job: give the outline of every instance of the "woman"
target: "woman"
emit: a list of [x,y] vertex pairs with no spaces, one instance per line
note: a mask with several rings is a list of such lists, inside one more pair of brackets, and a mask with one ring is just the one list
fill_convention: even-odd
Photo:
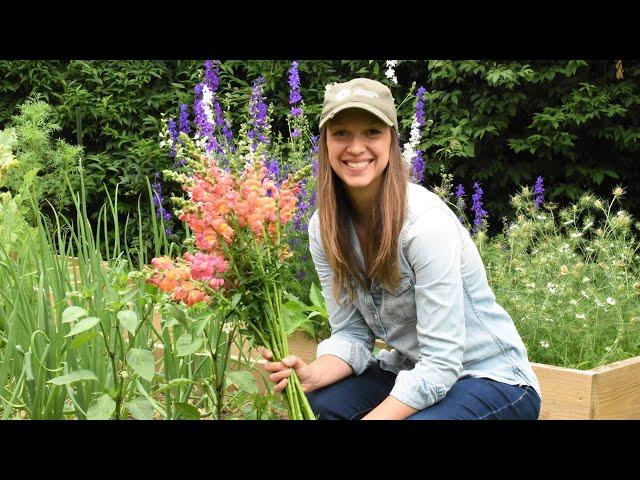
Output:
[[[310,249],[327,304],[332,335],[318,345],[316,360],[308,365],[295,355],[264,365],[279,392],[285,387],[292,369],[296,370],[314,412],[324,419],[537,419],[540,408],[540,389],[524,346],[509,315],[496,302],[476,246],[456,216],[438,196],[419,185],[409,183],[398,140],[398,125],[393,97],[387,86],[369,79],[360,78],[327,87],[321,116],[318,167],[318,207],[309,224]],[[376,337],[385,341],[393,350],[372,354]],[[262,354],[268,361],[273,356],[267,349]]]

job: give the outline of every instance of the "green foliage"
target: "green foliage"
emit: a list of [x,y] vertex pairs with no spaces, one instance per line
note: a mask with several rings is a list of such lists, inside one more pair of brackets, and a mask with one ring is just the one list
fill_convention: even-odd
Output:
[[[400,60],[395,70],[400,84],[394,85],[384,75],[384,60],[307,60],[299,62],[301,92],[313,133],[319,117],[325,85],[360,75],[375,78],[389,85],[397,101],[403,142],[408,140],[415,102],[405,101],[415,84],[427,87],[425,110],[427,121],[433,121],[421,144],[427,167],[425,184],[429,185],[439,173],[443,164],[468,191],[474,180],[482,181],[487,209],[493,219],[512,215],[507,195],[520,183],[531,183],[539,175],[544,176],[548,199],[564,204],[575,200],[587,189],[606,195],[618,178],[624,178],[630,190],[624,206],[636,215],[640,212],[640,171],[633,166],[637,148],[640,62],[624,61],[622,77],[614,61],[550,61]],[[202,61],[72,61],[0,61],[0,126],[10,118],[19,103],[36,91],[56,108],[55,121],[62,126],[62,137],[85,148],[90,220],[96,218],[103,182],[109,191],[121,184],[121,213],[138,223],[137,201],[154,172],[173,167],[173,160],[157,145],[162,112],[177,118],[179,103],[187,103],[191,112],[194,98],[193,87],[201,77]],[[227,60],[222,62],[218,94],[225,116],[236,135],[247,114],[251,84],[259,75],[265,76],[265,92],[270,108],[273,135],[288,136],[288,60]],[[142,227],[151,229],[147,206],[142,205]],[[493,221],[492,235],[501,228]],[[126,243],[138,242],[130,236]]]
[[[494,219],[511,214],[507,195],[518,183],[531,182],[540,174],[544,177],[549,199],[565,204],[576,199],[589,188],[600,194],[610,191],[616,179],[629,176],[630,191],[636,191],[638,171],[633,168],[633,156],[638,152],[640,94],[638,80],[640,65],[630,62],[624,78],[617,78],[614,62],[571,60],[563,61],[500,62],[492,61],[428,61],[426,118],[433,121],[433,127],[422,143],[430,180],[438,173],[442,163],[468,189],[474,180],[482,180],[487,200],[485,207]],[[629,209],[637,211],[640,206],[637,193],[625,202]],[[494,221],[493,233],[499,232],[499,225]]]
[[498,302],[510,313],[525,344],[531,361],[571,368],[588,369],[640,355],[640,263],[638,235],[638,225],[624,209],[614,210],[625,190],[615,188],[611,201],[607,202],[592,194],[585,194],[578,201],[558,211],[553,203],[537,210],[533,205],[532,190],[525,187],[511,199],[517,217],[506,226],[504,232],[489,240],[481,236],[475,238],[486,266],[488,276]]
[[[24,181],[29,171],[35,171],[36,177],[29,186],[30,193],[38,204],[49,203],[59,211],[65,210],[72,202],[68,189],[69,185],[73,188],[78,188],[78,161],[82,154],[82,147],[70,145],[61,139],[53,141],[52,135],[60,130],[60,126],[52,120],[54,113],[52,106],[35,96],[30,98],[19,106],[20,113],[13,118],[13,128],[7,129],[10,135],[15,132],[15,141],[5,142],[4,154],[7,161],[3,163],[0,185],[15,194],[24,189]],[[10,144],[15,152],[11,160],[6,145]]]

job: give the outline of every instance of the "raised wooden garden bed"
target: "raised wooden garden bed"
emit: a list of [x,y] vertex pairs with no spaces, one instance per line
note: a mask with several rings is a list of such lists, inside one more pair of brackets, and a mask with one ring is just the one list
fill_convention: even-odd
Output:
[[[581,370],[558,367],[544,364],[531,363],[540,384],[543,396],[539,419],[544,420],[599,419],[640,419],[640,356],[588,370]],[[316,342],[306,338],[303,334],[298,334],[290,344],[291,353],[299,355],[308,362],[312,361],[315,357]],[[387,347],[385,343],[379,340],[375,343],[378,348]]]

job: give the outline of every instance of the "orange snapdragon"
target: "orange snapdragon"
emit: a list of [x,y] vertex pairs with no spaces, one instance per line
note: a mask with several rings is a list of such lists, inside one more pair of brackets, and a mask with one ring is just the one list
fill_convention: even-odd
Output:
[[[297,205],[297,197],[301,190],[298,184],[285,180],[279,188],[267,174],[267,170],[263,164],[247,165],[238,179],[230,173],[217,167],[212,157],[202,156],[200,160],[205,168],[199,169],[184,181],[182,187],[189,197],[178,218],[187,224],[194,233],[196,248],[201,251],[194,255],[187,253],[183,259],[172,260],[166,257],[152,259],[153,273],[149,281],[165,292],[171,293],[173,300],[188,305],[211,300],[205,288],[217,290],[225,285],[223,277],[229,266],[223,254],[224,246],[232,247],[241,230],[248,229],[259,242],[265,241],[264,235],[267,231],[275,243],[278,225],[283,226],[292,221]],[[279,247],[281,261],[291,255],[287,248]]]

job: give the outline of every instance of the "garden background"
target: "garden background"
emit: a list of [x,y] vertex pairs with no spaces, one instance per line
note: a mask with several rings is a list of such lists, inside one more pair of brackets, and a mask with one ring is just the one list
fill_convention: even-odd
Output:
[[[412,143],[425,165],[417,180],[458,205],[478,244],[499,302],[511,313],[534,361],[585,368],[640,354],[637,239],[640,208],[639,170],[636,166],[639,134],[640,62],[624,60],[510,61],[382,60],[298,60],[299,90],[307,122],[305,142],[312,146],[326,84],[364,75],[387,83],[397,101],[402,145]],[[176,161],[158,135],[167,131],[167,120],[186,116],[196,130],[194,86],[203,80],[203,61],[0,61],[0,131],[15,127],[20,133],[7,149],[16,154],[9,167],[3,163],[0,187],[13,195],[14,205],[4,196],[4,234],[9,220],[21,211],[25,225],[38,229],[41,246],[52,245],[50,255],[80,257],[84,291],[62,281],[56,294],[65,301],[43,309],[34,324],[51,314],[64,324],[85,318],[104,318],[96,312],[109,311],[113,322],[132,325],[136,337],[154,308],[140,298],[158,293],[143,282],[131,290],[132,271],[141,270],[152,258],[189,249],[188,232],[166,206],[157,205],[159,197],[182,196],[180,186],[160,173],[177,168]],[[41,340],[33,327],[22,344],[8,334],[21,312],[8,292],[1,301],[3,320],[0,347],[5,363],[0,369],[5,418],[24,412],[30,418],[55,413],[88,417],[88,409],[144,418],[160,410],[166,418],[198,417],[191,400],[197,390],[211,402],[207,415],[220,419],[228,394],[223,374],[216,384],[213,363],[195,373],[189,358],[205,346],[196,342],[196,334],[223,335],[196,324],[205,311],[174,307],[173,317],[193,320],[179,338],[183,340],[175,365],[166,366],[161,381],[148,371],[148,354],[123,349],[119,365],[114,350],[107,348],[111,366],[100,366],[97,357],[91,360],[100,387],[83,389],[89,373],[60,382],[60,392],[49,384],[64,354],[51,358],[54,347],[63,353],[69,347]],[[268,107],[269,133],[274,145],[284,145],[291,136],[291,60],[227,60],[217,63],[215,91],[221,114],[236,136],[243,125],[251,125],[251,100],[256,94],[256,79],[261,77],[259,96]],[[297,276],[290,289],[289,308],[297,314],[297,326],[320,339],[328,333],[317,282],[303,239],[299,237],[289,272]],[[23,404],[39,405],[39,410],[15,407],[32,373],[29,352],[40,355],[42,378]],[[30,264],[15,253],[6,257],[19,265],[4,273],[6,287],[16,288]],[[95,296],[99,284],[118,284],[116,297],[97,305]],[[86,301],[64,317],[63,303],[69,304],[69,290]],[[230,373],[240,391],[256,393],[246,377]],[[248,411],[258,418],[268,410],[255,395]],[[113,372],[127,370],[149,382],[117,380]],[[150,392],[175,395],[161,408]],[[36,210],[28,208],[25,178],[36,199]],[[138,300],[134,322],[124,305]],[[10,235],[3,250],[10,255],[17,240]],[[86,335],[98,324],[92,320],[76,333]],[[105,259],[111,268],[102,275],[100,261]],[[69,222],[56,226],[57,217],[52,208]],[[176,340],[165,335],[157,332],[167,346]],[[125,250],[128,263],[114,263]],[[411,135],[419,116],[419,136]],[[13,350],[17,344],[23,349],[22,358]],[[85,346],[97,340],[85,336]],[[473,224],[480,211],[482,224]],[[142,357],[132,360],[131,351]]]

